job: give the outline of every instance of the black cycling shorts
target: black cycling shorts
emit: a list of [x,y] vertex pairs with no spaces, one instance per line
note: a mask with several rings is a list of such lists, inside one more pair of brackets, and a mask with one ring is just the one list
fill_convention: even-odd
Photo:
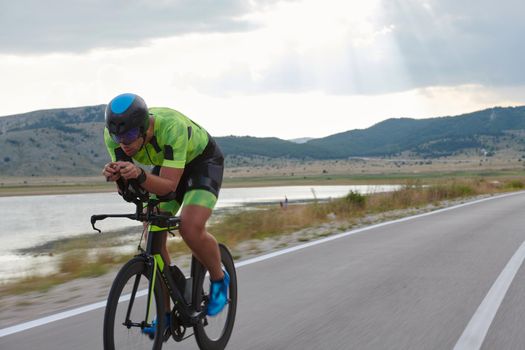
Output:
[[[211,209],[215,206],[219,193],[222,184],[224,167],[224,157],[221,150],[211,136],[209,136],[209,141],[203,152],[185,166],[182,176],[177,187],[176,191],[164,197],[158,196],[161,199],[171,199],[175,201],[177,205],[161,205],[161,209],[169,211],[173,214],[177,212],[180,206],[184,203],[184,205],[200,205]],[[161,166],[155,166],[152,171],[153,174],[159,175]]]

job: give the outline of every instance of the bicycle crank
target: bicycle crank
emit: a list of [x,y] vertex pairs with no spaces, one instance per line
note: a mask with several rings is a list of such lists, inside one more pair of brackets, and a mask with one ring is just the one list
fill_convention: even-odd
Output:
[[171,316],[171,327],[170,325],[171,334],[173,338],[176,342],[179,342],[185,339],[184,336],[186,332],[186,328],[185,326],[181,324],[179,317],[179,313],[177,310],[173,310]]

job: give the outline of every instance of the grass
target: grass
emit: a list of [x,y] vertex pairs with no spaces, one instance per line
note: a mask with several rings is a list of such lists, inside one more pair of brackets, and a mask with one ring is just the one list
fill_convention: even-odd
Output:
[[367,215],[395,210],[411,208],[417,208],[431,204],[436,204],[443,201],[469,197],[484,194],[491,194],[521,189],[525,188],[524,181],[517,179],[502,179],[498,181],[492,181],[482,178],[461,178],[441,181],[434,185],[424,185],[422,181],[416,180],[408,180],[400,190],[392,192],[367,195],[351,192],[345,197],[325,202],[318,201],[304,205],[292,205],[285,209],[279,207],[234,213],[229,215],[222,220],[209,228],[216,238],[232,247],[243,241],[253,239],[260,239],[288,233],[327,222],[338,221],[350,223],[354,219],[363,217]]
[[86,249],[76,249],[62,255],[58,263],[58,271],[52,274],[43,276],[35,275],[31,275],[15,282],[4,285],[0,287],[0,296],[5,295],[19,294],[37,291],[38,292],[45,292],[57,285],[79,278],[84,278],[97,277],[103,275],[108,272],[110,268],[123,263],[131,258],[131,255],[113,255],[106,252],[100,251],[91,257]]
[[279,176],[265,176],[237,177],[225,178],[223,187],[247,187],[270,186],[311,185],[352,185],[365,184],[369,185],[378,184],[397,184],[407,181],[420,181],[427,184],[443,181],[447,182],[451,179],[494,178],[507,178],[523,176],[523,170],[519,169],[482,169],[478,170],[471,170],[429,171],[414,172],[406,171],[397,173],[387,172],[356,174],[337,174],[307,175],[287,176],[283,175]]
[[[289,233],[309,227],[315,227],[327,222],[337,222],[338,227],[343,228],[350,227],[356,220],[367,215],[401,209],[417,208],[444,201],[470,197],[482,194],[491,194],[524,189],[525,183],[521,179],[515,176],[496,178],[474,177],[444,178],[434,178],[434,185],[426,185],[423,179],[407,179],[400,190],[394,192],[363,195],[356,192],[351,192],[343,198],[335,199],[325,202],[317,201],[307,204],[290,205],[286,208],[268,207],[226,214],[221,220],[209,227],[209,231],[220,241],[233,248],[243,241],[255,239],[263,239]],[[47,276],[30,276],[22,280],[0,287],[0,295],[17,294],[33,291],[46,291],[56,285],[78,278],[96,277],[104,274],[111,268],[122,264],[130,258],[132,254],[114,254],[107,250],[112,244],[82,237],[77,240],[70,240],[63,244],[53,245],[58,259],[58,272]],[[170,239],[167,247],[173,256],[190,253],[188,247],[180,240]]]
[[0,196],[20,196],[43,195],[71,194],[82,193],[93,193],[113,191],[115,190],[115,185],[111,183],[101,183],[99,184],[56,184],[50,185],[48,184],[44,185],[38,184],[16,185],[4,185],[0,186]]

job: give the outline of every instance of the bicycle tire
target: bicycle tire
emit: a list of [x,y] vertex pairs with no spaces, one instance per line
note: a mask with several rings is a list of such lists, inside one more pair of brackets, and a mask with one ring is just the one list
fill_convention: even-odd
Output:
[[[160,286],[159,276],[157,276],[154,288],[154,303],[149,311],[153,314],[149,322],[151,322],[155,316],[157,320],[157,329],[153,339],[142,333],[141,327],[134,327],[128,328],[122,323],[125,321],[128,306],[132,301],[132,313],[130,319],[134,322],[140,323],[144,318],[146,313],[147,297],[147,290],[151,274],[150,268],[149,270],[143,257],[135,257],[126,263],[121,269],[117,275],[112,285],[108,298],[104,316],[103,339],[104,349],[110,350],[133,349],[152,349],[157,350],[161,349],[163,342],[163,334],[157,330],[161,329],[165,329],[164,306],[164,302],[161,291]],[[133,288],[134,283],[137,278],[139,282],[143,280],[137,292],[142,295],[137,295],[133,301],[129,293]],[[121,296],[124,300],[119,303]]]
[[[229,340],[234,327],[237,304],[237,277],[233,259],[228,249],[224,245],[219,244],[222,265],[226,270],[230,276],[229,295],[229,301],[225,308],[220,314],[215,317],[206,317],[197,324],[194,328],[194,332],[197,343],[201,350],[221,350],[225,348]],[[194,265],[198,271],[191,271],[195,279],[193,301],[198,312],[205,307],[205,302],[210,289],[205,286],[209,281],[206,268],[201,264],[197,262]],[[215,321],[218,321],[220,331],[212,333],[210,328]],[[223,322],[220,318],[224,319],[224,323],[222,327],[219,325]]]

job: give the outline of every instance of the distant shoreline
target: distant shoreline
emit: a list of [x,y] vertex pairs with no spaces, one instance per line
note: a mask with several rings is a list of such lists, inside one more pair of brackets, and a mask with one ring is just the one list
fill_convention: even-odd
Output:
[[[95,178],[81,179],[70,178],[66,179],[54,178],[33,178],[31,182],[26,180],[26,184],[4,182],[0,187],[0,197],[72,194],[95,193],[113,192],[116,189],[113,183],[99,182]],[[328,176],[322,177],[318,176],[300,177],[293,179],[282,177],[262,177],[228,178],[224,179],[223,188],[256,187],[272,187],[276,186],[341,185],[378,184],[387,184],[400,182],[392,179],[363,179],[353,178],[349,176]]]
[[[354,173],[299,174],[295,176],[285,175],[272,175],[232,176],[225,175],[222,188],[261,187],[290,186],[355,185],[374,185],[401,184],[410,181],[419,181],[423,183],[432,183],[452,178],[472,178],[481,177],[493,179],[506,178],[521,178],[525,175],[523,169],[515,168],[501,169],[480,169],[476,171],[469,169],[437,169],[430,171],[383,172],[358,174]],[[0,177],[0,197],[21,196],[96,193],[115,192],[115,185],[104,181],[100,176],[75,177]]]

